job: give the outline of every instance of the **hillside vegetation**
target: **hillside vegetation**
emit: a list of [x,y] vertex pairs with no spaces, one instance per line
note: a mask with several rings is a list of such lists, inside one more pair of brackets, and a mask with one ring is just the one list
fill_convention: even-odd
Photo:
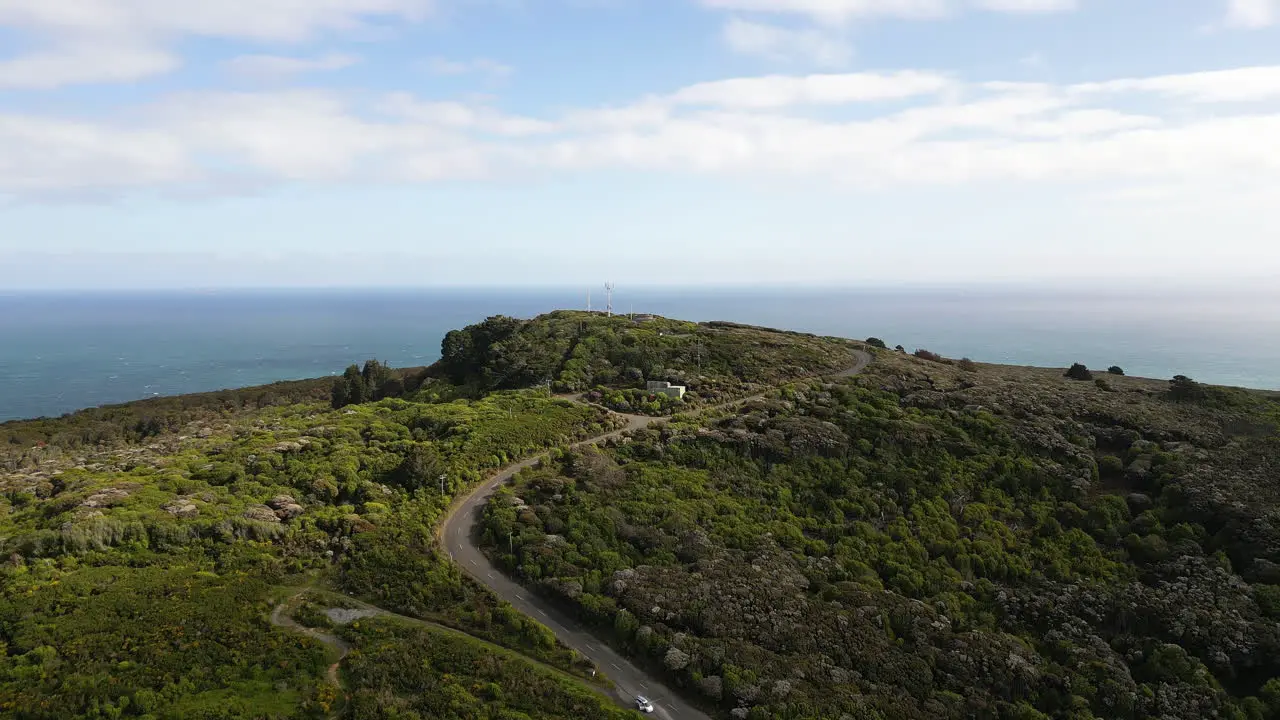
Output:
[[[554,392],[594,391],[592,397],[619,411],[665,414],[677,409],[712,404],[796,377],[844,370],[852,364],[849,341],[719,322],[701,324],[650,316],[635,318],[561,310],[529,321],[499,316],[448,334],[442,343],[442,357],[435,370],[454,383],[488,390],[549,385]],[[650,380],[686,386],[689,390],[683,402],[673,403],[641,391]]]
[[[1280,718],[1280,404],[1274,396],[1195,383],[1131,378],[1119,370],[1011,368],[881,349],[865,374],[836,380],[862,343],[736,325],[560,312],[532,320],[496,317],[449,334],[433,368],[396,371],[371,361],[334,378],[148,401],[0,425],[0,716],[22,719],[445,718],[632,718],[597,692],[603,679],[545,628],[468,579],[439,548],[435,532],[449,505],[496,469],[516,459],[551,452],[487,506],[480,533],[497,562],[720,718],[986,718]],[[607,408],[671,417],[598,449],[564,450],[568,445],[627,425]],[[688,386],[679,402],[643,390],[648,379]],[[730,410],[721,400],[760,397]]]
[[881,351],[867,373],[844,382],[797,382],[728,416],[672,423],[605,450],[564,453],[525,474],[486,509],[485,535],[498,562],[722,715],[749,718],[1280,718],[1280,403],[1266,395],[1199,385],[1184,377],[1172,383],[1113,376],[1103,384],[1068,379],[1061,371],[985,366]]
[[[612,429],[616,422],[604,410],[528,391],[492,393],[481,399],[432,403],[391,399],[334,410],[326,402],[268,403],[244,411],[199,409],[199,419],[142,441],[122,433],[87,446],[75,432],[87,419],[47,420],[7,425],[14,436],[37,430],[52,439],[70,438],[68,445],[9,446],[0,483],[0,640],[0,715],[23,718],[278,718],[326,715],[339,693],[323,679],[328,650],[313,640],[267,624],[279,585],[321,576],[335,587],[408,615],[440,622],[580,675],[588,669],[546,630],[462,577],[435,546],[433,528],[453,496],[513,458]],[[424,685],[423,703],[449,684]],[[109,411],[130,418],[138,409],[123,407]],[[608,717],[607,703],[597,703],[597,717]]]

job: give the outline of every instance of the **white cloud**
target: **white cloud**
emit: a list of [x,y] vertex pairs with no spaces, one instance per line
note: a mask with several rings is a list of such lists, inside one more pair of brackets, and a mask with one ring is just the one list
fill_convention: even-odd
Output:
[[895,17],[917,19],[931,19],[945,16],[950,10],[951,0],[700,0],[704,6],[716,9],[767,13],[804,15],[826,22],[838,23],[860,18],[883,17]]
[[199,172],[189,153],[186,138],[168,129],[131,130],[103,125],[44,117],[29,117],[0,114],[0,192],[32,196],[91,193],[134,187],[162,186],[197,179]]
[[802,15],[825,23],[840,24],[855,20],[884,17],[917,20],[937,19],[970,9],[1007,13],[1030,14],[1070,11],[1076,9],[1078,0],[700,0],[703,6],[715,9],[747,12]]
[[781,108],[798,105],[831,105],[888,100],[898,100],[942,92],[952,84],[947,77],[933,72],[900,71],[889,73],[857,73],[798,76],[774,75],[699,83],[682,89],[669,97],[677,104],[716,106],[734,108]]
[[804,62],[821,67],[839,67],[849,64],[853,55],[852,45],[847,39],[833,33],[814,29],[791,29],[768,24],[752,22],[735,16],[726,23],[722,35],[727,46],[735,52],[785,62]]
[[1280,21],[1280,0],[1228,0],[1228,8],[1226,22],[1229,26],[1248,28],[1252,29],[1266,27],[1273,25]]
[[1075,10],[1078,6],[1077,0],[975,0],[975,6],[981,9],[997,12],[1032,14],[1062,12]]
[[556,125],[548,121],[525,117],[506,115],[492,108],[455,102],[432,102],[420,100],[406,93],[397,93],[388,97],[379,108],[383,113],[428,126],[448,128],[502,136],[519,137],[549,133],[556,129]]
[[107,44],[101,45],[87,43],[17,57],[0,62],[0,88],[21,89],[45,89],[69,85],[111,82],[129,82],[169,72],[181,65],[177,57],[165,51],[140,46]]
[[[328,33],[360,31],[378,20],[422,20],[433,10],[434,0],[229,0],[180,2],[173,0],[0,0],[0,28],[12,28],[46,41],[48,50],[0,61],[0,87],[48,88],[79,83],[132,81],[170,71],[179,65],[167,48],[183,36],[234,39],[261,42],[304,42]],[[277,60],[276,69],[285,67]]]
[[[0,155],[0,192],[19,196],[49,192],[164,187],[214,179],[228,171],[268,181],[416,181],[493,176],[517,172],[604,169],[820,178],[869,187],[931,185],[993,181],[1072,182],[1123,187],[1155,183],[1215,188],[1227,179],[1253,187],[1280,187],[1280,113],[1273,107],[1235,102],[1242,98],[1272,98],[1280,68],[1243,68],[1219,73],[1121,79],[1075,86],[1011,82],[971,82],[926,71],[738,78],[697,84],[614,108],[577,108],[547,119],[507,114],[491,103],[444,102],[402,93],[370,98],[323,92],[204,93],[176,96],[120,122],[77,122],[41,117],[0,117],[0,147],[16,149]],[[1144,113],[1127,110],[1140,98]]]
[[1280,66],[1261,66],[1234,69],[1152,77],[1119,79],[1103,82],[1074,85],[1070,90],[1079,94],[1149,92],[1200,103],[1251,102],[1280,99]]
[[193,35],[267,41],[303,41],[322,33],[358,29],[374,17],[420,21],[433,10],[434,0],[219,0],[215,2],[177,2],[166,0],[0,0],[0,24],[51,33],[103,37],[141,37]]
[[513,72],[513,68],[498,61],[486,58],[480,58],[469,60],[452,60],[440,57],[433,57],[424,62],[424,66],[428,71],[438,75],[447,75],[480,74],[495,77],[504,77],[509,75]]
[[233,58],[223,63],[224,68],[236,74],[270,78],[280,78],[308,72],[321,72],[338,70],[350,67],[359,63],[361,58],[353,55],[335,53],[313,58],[302,58],[272,55],[244,55]]

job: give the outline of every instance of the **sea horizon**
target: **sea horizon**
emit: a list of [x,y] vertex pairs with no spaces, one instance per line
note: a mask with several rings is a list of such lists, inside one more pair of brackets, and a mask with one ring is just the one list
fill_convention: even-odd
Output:
[[[427,365],[436,360],[444,333],[496,314],[530,317],[556,309],[584,309],[590,292],[593,309],[605,310],[604,287],[544,287],[513,288],[212,288],[188,290],[0,290],[0,421],[62,414],[85,408],[159,396],[216,390],[339,374],[347,365],[375,357],[396,367]],[[1203,382],[1280,391],[1280,292],[1246,285],[1076,287],[990,283],[981,285],[928,285],[881,287],[722,286],[709,288],[652,285],[618,287],[613,296],[614,313],[643,312],[696,321],[722,320],[857,339],[880,336],[886,343],[984,362],[1059,367],[1080,361],[1096,369],[1120,364],[1128,374],[1161,378],[1183,373]]]

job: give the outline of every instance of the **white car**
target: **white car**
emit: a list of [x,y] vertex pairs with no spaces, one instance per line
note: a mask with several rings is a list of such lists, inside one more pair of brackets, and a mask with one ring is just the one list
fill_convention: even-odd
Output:
[[640,712],[649,713],[654,712],[654,705],[650,700],[643,696],[637,696],[635,699],[636,707]]

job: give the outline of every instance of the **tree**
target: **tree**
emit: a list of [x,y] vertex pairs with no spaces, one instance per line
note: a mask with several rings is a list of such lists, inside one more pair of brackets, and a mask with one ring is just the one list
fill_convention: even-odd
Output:
[[368,398],[372,400],[382,399],[388,395],[383,393],[383,389],[392,377],[390,368],[374,358],[366,361],[361,371],[361,377],[364,382]]
[[1071,379],[1085,381],[1089,381],[1093,380],[1092,374],[1086,366],[1080,363],[1074,363],[1066,372],[1064,376]]
[[349,405],[363,403],[370,399],[367,385],[358,366],[352,363],[346,370],[343,375],[335,380],[331,389],[331,406],[336,409]]
[[331,391],[331,407],[338,409],[350,404],[350,395],[348,387],[348,381],[344,378],[335,378]]
[[396,471],[395,478],[399,485],[410,491],[425,487],[429,487],[436,483],[439,475],[444,472],[445,466],[438,453],[432,445],[418,443],[410,447]]
[[360,404],[370,400],[369,396],[368,387],[358,366],[352,363],[346,370],[343,377],[347,385],[347,396],[348,404]]
[[1176,375],[1170,380],[1169,395],[1173,400],[1181,402],[1196,402],[1205,399],[1207,393],[1201,384],[1184,375]]
[[1126,375],[1124,371],[1120,366],[1113,365],[1107,369],[1107,373],[1114,375],[1121,376]]
[[882,349],[886,349],[887,347],[886,343],[882,339],[875,337],[868,337],[865,342],[870,346]]

